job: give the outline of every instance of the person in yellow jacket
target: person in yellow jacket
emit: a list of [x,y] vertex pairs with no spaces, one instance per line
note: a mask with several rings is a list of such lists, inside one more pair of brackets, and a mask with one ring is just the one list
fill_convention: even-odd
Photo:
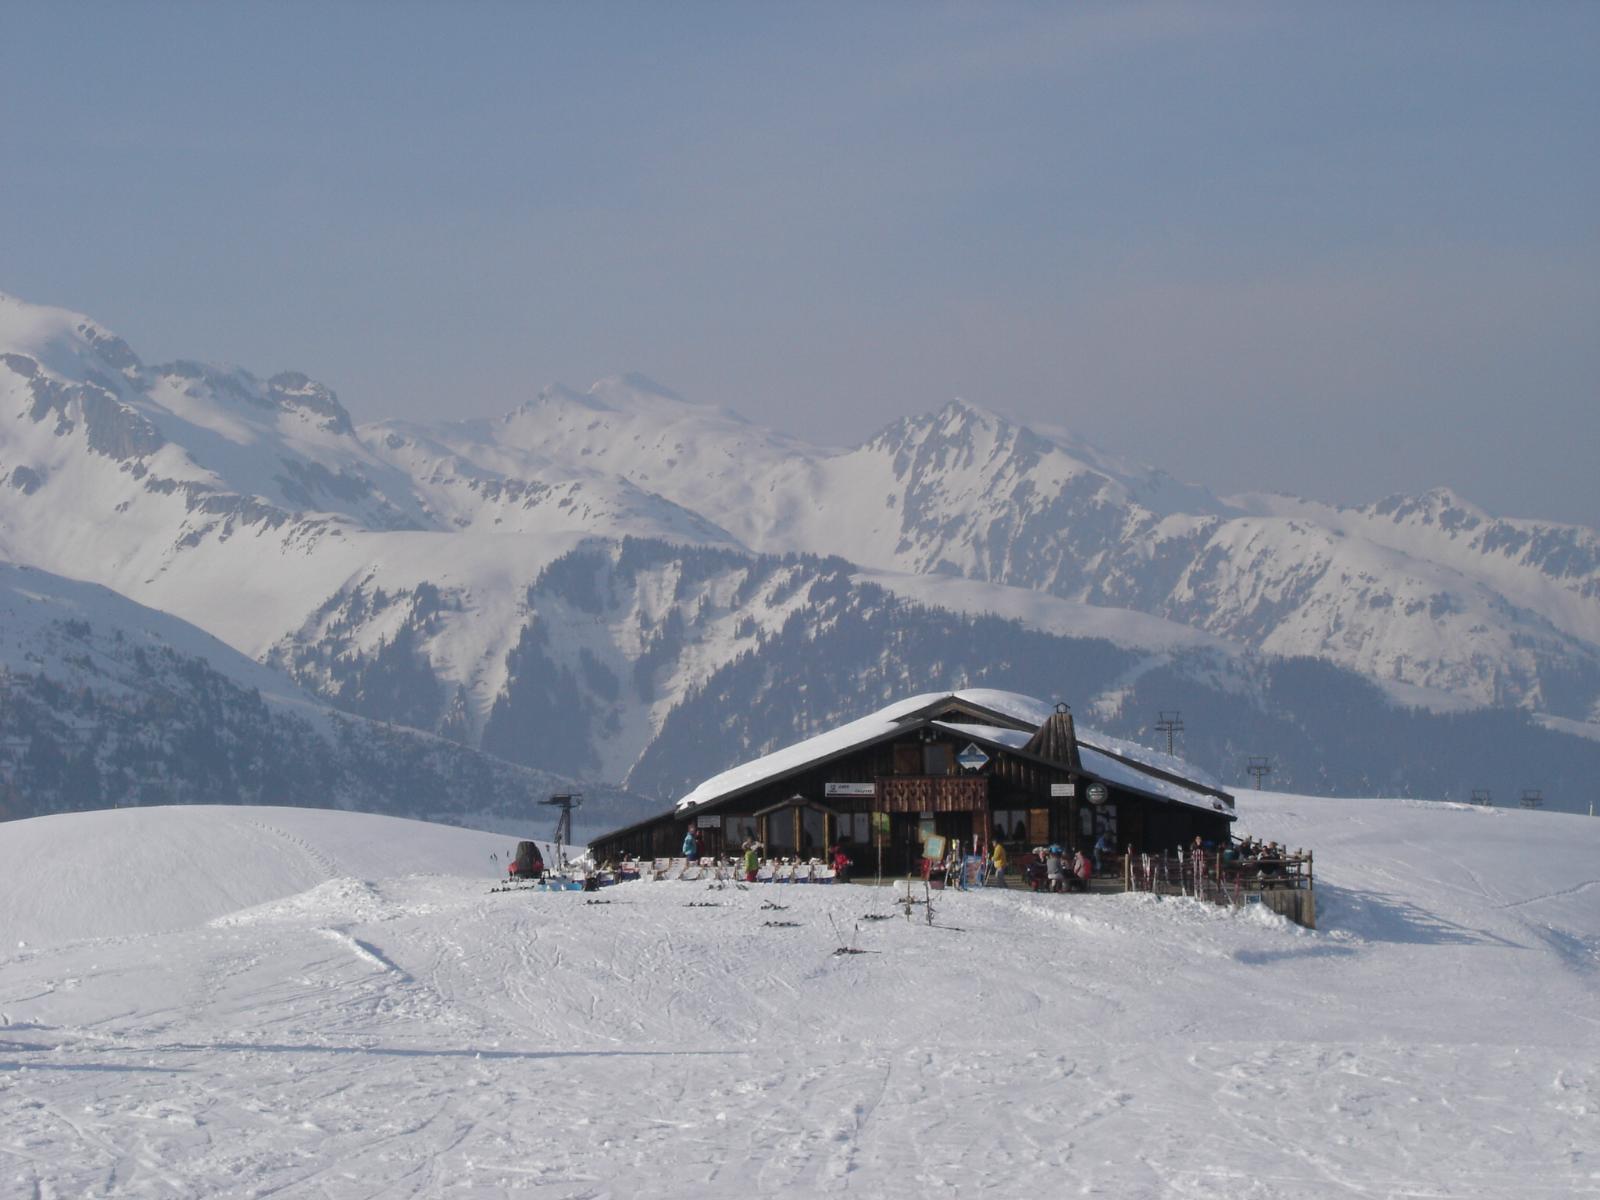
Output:
[[1006,851],[1002,843],[997,841],[994,845],[991,856],[991,871],[990,884],[1006,887],[1005,873],[1007,861]]

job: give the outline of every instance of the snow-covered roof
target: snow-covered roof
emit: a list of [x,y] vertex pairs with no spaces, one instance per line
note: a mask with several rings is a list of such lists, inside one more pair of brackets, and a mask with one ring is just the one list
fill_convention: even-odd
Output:
[[970,736],[1020,751],[1032,738],[1035,731],[1005,728],[986,725],[951,721],[935,721],[933,725],[959,736]]
[[1052,706],[1026,695],[990,689],[969,689],[958,691],[921,694],[896,702],[859,719],[738,766],[707,779],[678,801],[676,807],[680,812],[720,796],[758,784],[821,759],[835,756],[894,733],[907,717],[943,700],[955,699],[1036,726],[1048,717]]
[[[933,724],[959,736],[970,736],[1013,750],[1021,750],[1053,711],[1053,704],[1026,695],[994,689],[965,689],[951,692],[919,694],[894,703],[868,715],[713,776],[678,800],[676,807],[680,812],[746,789],[896,734],[908,718],[944,701],[957,701],[1031,726],[1027,729],[954,721],[938,721]],[[1221,787],[1208,776],[1178,759],[1126,741],[1081,729],[1077,732],[1085,770],[1106,782],[1144,794],[1213,811],[1230,811],[1217,797],[1140,769],[1144,767],[1185,778],[1203,787]]]
[[[1186,778],[1203,786],[1214,786],[1207,775],[1168,755],[1090,730],[1078,730],[1079,751],[1084,771],[1107,783],[1161,799],[1185,804],[1211,811],[1231,812],[1231,808],[1217,796],[1197,790],[1140,769],[1141,765]],[[959,736],[969,736],[1014,750],[1022,750],[1033,735],[1026,731],[954,722],[939,721],[934,725]],[[1126,762],[1126,758],[1137,759],[1136,763]]]
[[1080,742],[1079,753],[1085,771],[1107,783],[1159,798],[1215,812],[1231,813],[1231,809],[1217,796],[1185,787],[1168,779],[1142,771],[1137,767]]
[[1080,750],[1091,747],[1120,758],[1130,760],[1139,765],[1180,776],[1202,787],[1223,790],[1223,785],[1214,776],[1182,759],[1128,740],[1111,736],[1097,730],[1081,726],[1076,729]]
[[[1024,694],[994,689],[964,689],[948,694],[953,698],[978,708],[989,710],[1021,722],[1025,722],[1036,728],[1047,720],[1055,709],[1053,704]],[[925,699],[936,700],[940,697],[936,694]]]

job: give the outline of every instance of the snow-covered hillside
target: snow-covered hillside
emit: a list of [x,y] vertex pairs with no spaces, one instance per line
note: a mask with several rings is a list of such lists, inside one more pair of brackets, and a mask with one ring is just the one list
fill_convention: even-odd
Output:
[[886,890],[855,886],[708,890],[705,884],[631,883],[601,894],[488,893],[509,839],[350,814],[240,808],[80,814],[0,826],[0,1193],[21,1195],[746,1197],[773,1193],[960,1196],[982,1191],[1155,1197],[1577,1197],[1600,1192],[1594,1133],[1600,1099],[1600,820],[1400,801],[1317,799],[1240,793],[1245,830],[1316,849],[1321,929],[1306,932],[1264,912],[1130,896],[945,895],[932,925],[898,916]]
[[972,405],[956,402],[926,417],[900,421],[858,449],[839,452],[803,447],[704,409],[609,381],[588,394],[554,393],[498,423],[479,423],[456,431],[452,447],[463,456],[491,462],[504,448],[542,443],[569,466],[605,464],[687,508],[754,551],[840,556],[863,566],[940,580],[955,576],[1000,586],[972,599],[994,612],[1016,609],[1016,590],[1066,599],[1132,637],[1163,636],[1137,620],[1143,613],[1230,641],[1237,649],[1322,658],[1381,682],[1441,696],[1435,703],[1508,704],[1584,722],[1600,715],[1600,541],[1591,529],[1489,519],[1441,492],[1349,511],[1260,497],[1225,503],[1155,472],[1110,464],[1074,443],[1071,450]]
[[[756,753],[909,691],[984,682],[1068,698],[1120,736],[1138,736],[1162,708],[1204,708],[1215,724],[1194,729],[1202,765],[1230,777],[1245,753],[1273,753],[1294,785],[1430,791],[1537,786],[1568,804],[1600,734],[1600,541],[1591,529],[1492,518],[1444,491],[1345,511],[1282,497],[1217,497],[1146,467],[1112,460],[1058,430],[1030,430],[961,400],[900,421],[854,449],[812,447],[630,375],[580,392],[551,386],[501,419],[355,427],[331,390],[293,371],[269,376],[184,361],[154,367],[89,318],[0,296],[0,558],[104,585],[201,628],[350,713],[410,726],[535,767],[669,791],[732,761],[706,761],[704,696],[754,693],[752,659],[777,687],[808,651],[850,653],[860,695],[830,686],[783,730],[745,709],[725,715],[723,754]],[[1395,740],[1369,760],[1341,754],[1326,735],[1329,686],[1275,687],[1299,656],[1341,669],[1328,678],[1348,697],[1369,679],[1392,701],[1441,715],[1421,736],[1441,750],[1422,771]],[[974,655],[987,613],[1015,619],[1001,657],[1051,663],[1053,681],[1006,680]],[[1490,714],[1470,737],[1506,746],[1500,777],[1437,771],[1461,760],[1463,710]],[[918,662],[903,645],[937,648]]]
[[1155,614],[1272,654],[1318,656],[1382,681],[1454,694],[1477,704],[1514,703],[1567,718],[1595,719],[1600,701],[1600,540],[1592,529],[1491,518],[1443,489],[1347,511],[1281,497],[1245,496],[1225,501],[1152,469],[1114,461],[1060,432],[1043,435],[965,401],[895,423],[858,448],[835,451],[801,444],[632,377],[602,381],[583,394],[556,387],[500,421],[455,425],[440,433],[458,456],[488,465],[511,449],[544,453],[574,469],[599,467],[661,494],[757,551],[841,556],[864,566],[920,575],[952,575],[1039,591],[1099,608]]
[[[210,802],[313,804],[445,819],[503,820],[526,814],[533,799],[582,788],[569,778],[496,759],[430,733],[337,711],[271,668],[246,657],[173,616],[139,605],[101,586],[0,562],[0,818],[114,806]],[[583,820],[602,825],[621,824],[642,814],[650,803],[611,788],[591,788]]]
[[47,816],[7,824],[0,852],[5,882],[0,888],[0,907],[5,913],[6,948],[41,950],[79,940],[130,937],[196,928],[272,902],[285,901],[332,886],[348,897],[358,897],[367,882],[421,873],[496,876],[503,871],[510,840],[503,835],[371,814],[281,807],[188,805]]
[[422,437],[387,429],[366,445],[331,390],[292,371],[261,380],[245,370],[185,362],[147,367],[127,344],[80,315],[0,297],[0,558],[103,584],[198,625],[252,656],[259,655],[347,582],[391,570],[402,577],[456,570],[490,580],[509,565],[536,570],[550,555],[553,534],[563,550],[585,533],[634,534],[715,542],[727,537],[701,519],[614,476],[556,466],[507,451],[483,467],[465,463]]

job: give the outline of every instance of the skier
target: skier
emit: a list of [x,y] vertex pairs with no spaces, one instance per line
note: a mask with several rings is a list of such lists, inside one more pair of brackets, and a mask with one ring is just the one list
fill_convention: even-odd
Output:
[[695,829],[692,827],[686,832],[682,847],[683,856],[691,863],[697,862],[699,857],[699,845]]
[[991,873],[990,886],[994,885],[998,880],[998,886],[1006,887],[1005,873],[1007,858],[1003,843],[997,841],[993,848],[991,859]]
[[753,840],[747,839],[744,843],[743,865],[746,881],[750,883],[756,882],[760,863],[759,844]]

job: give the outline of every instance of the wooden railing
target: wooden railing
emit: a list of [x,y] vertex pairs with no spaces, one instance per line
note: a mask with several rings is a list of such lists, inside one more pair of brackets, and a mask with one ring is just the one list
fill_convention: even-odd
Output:
[[1210,850],[1174,851],[1153,855],[1135,853],[1130,846],[1123,864],[1124,890],[1194,898],[1214,903],[1240,906],[1259,902],[1303,925],[1314,928],[1314,859],[1311,850],[1273,851],[1242,856]]
[[981,776],[887,776],[876,779],[878,811],[895,813],[918,812],[982,812],[987,810],[988,780]]

